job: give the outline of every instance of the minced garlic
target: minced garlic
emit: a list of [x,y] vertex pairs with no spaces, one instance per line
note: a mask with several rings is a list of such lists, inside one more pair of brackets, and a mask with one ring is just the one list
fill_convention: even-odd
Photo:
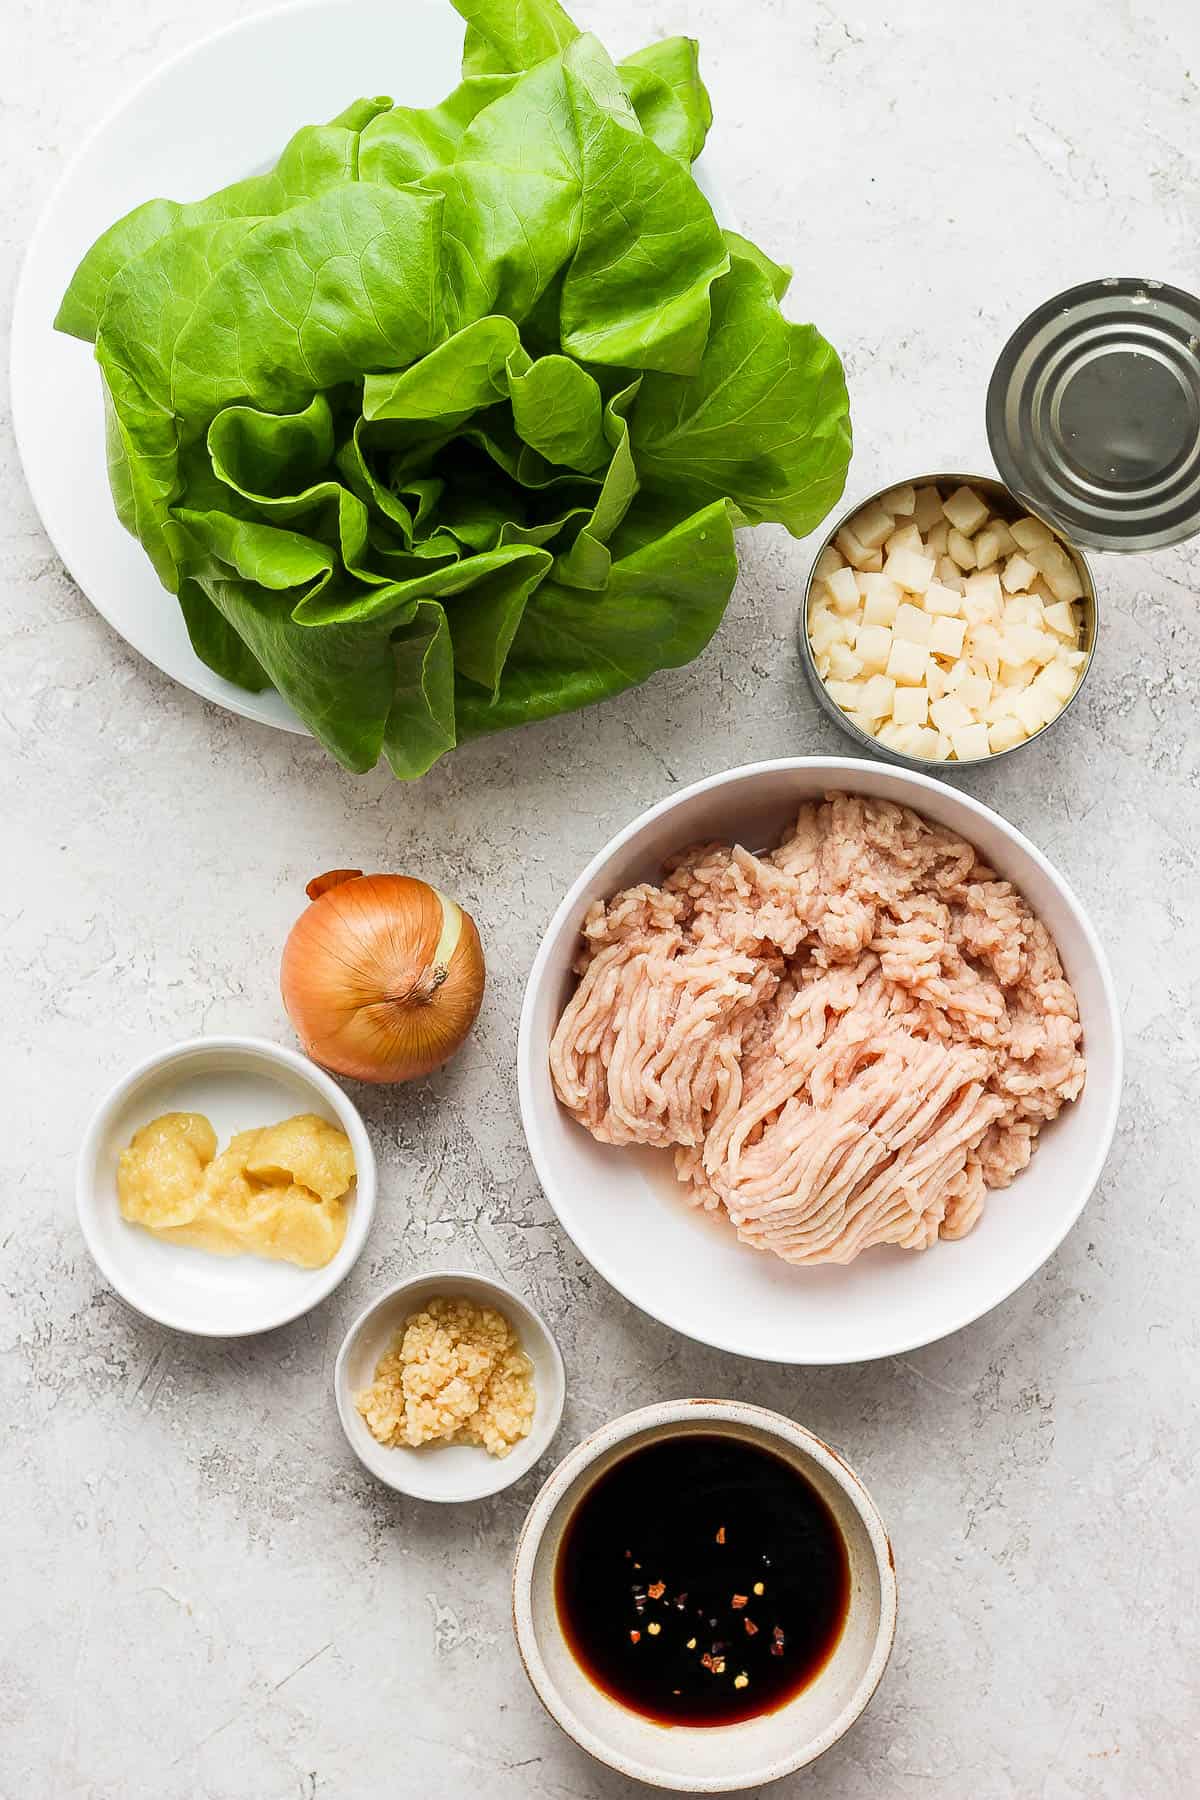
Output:
[[462,1296],[437,1296],[426,1301],[421,1311],[409,1317],[378,1364],[372,1384],[355,1396],[355,1403],[373,1436],[383,1445],[416,1447],[431,1442],[477,1445],[502,1458],[530,1431],[535,1405],[532,1367],[511,1324],[501,1313]]

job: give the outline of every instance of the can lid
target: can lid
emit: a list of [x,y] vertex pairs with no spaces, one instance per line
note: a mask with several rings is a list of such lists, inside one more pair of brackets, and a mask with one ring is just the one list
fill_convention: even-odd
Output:
[[1200,298],[1150,279],[1109,278],[1077,286],[1045,302],[1018,327],[1001,353],[987,392],[986,423],[991,451],[1005,485],[1080,545],[1129,552],[1171,544],[1200,532]]

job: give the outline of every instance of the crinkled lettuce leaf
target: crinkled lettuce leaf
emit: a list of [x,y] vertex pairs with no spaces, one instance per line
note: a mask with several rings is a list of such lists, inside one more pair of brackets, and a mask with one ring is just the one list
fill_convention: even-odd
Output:
[[57,327],[94,343],[104,390],[110,481],[117,511],[180,604],[196,654],[219,675],[251,691],[273,684],[344,767],[362,772],[383,759],[400,779],[414,779],[462,741],[599,701],[697,656],[718,626],[737,576],[734,526],[774,520],[800,536],[816,525],[840,493],[851,448],[846,391],[838,358],[813,326],[793,323],[779,310],[791,273],[744,238],[722,231],[690,170],[712,123],[693,40],[668,38],[615,65],[594,36],[580,32],[556,0],[453,0],[467,25],[461,82],[442,103],[422,110],[368,97],[293,136],[273,168],[195,202],[151,200],[112,225],[84,257],[61,303]]

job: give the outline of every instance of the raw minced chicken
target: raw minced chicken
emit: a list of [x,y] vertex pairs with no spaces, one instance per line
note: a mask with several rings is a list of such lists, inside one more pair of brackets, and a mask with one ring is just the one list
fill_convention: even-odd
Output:
[[990,1188],[1004,1188],[1028,1162],[1040,1127],[1081,1091],[1086,1077],[1077,1004],[1048,931],[1017,893],[960,837],[892,803],[838,794],[801,807],[795,826],[778,848],[763,856],[724,843],[696,846],[669,862],[661,887],[642,883],[592,907],[584,923],[578,986],[558,1024],[549,1058],[561,1103],[602,1143],[670,1146],[689,1201],[727,1214],[742,1240],[797,1264],[846,1263],[876,1243],[918,1250],[972,1230]]
[[433,1297],[417,1313],[409,1317],[378,1364],[372,1384],[355,1396],[355,1405],[379,1443],[416,1447],[434,1441],[481,1446],[494,1456],[504,1456],[530,1431],[535,1405],[532,1367],[511,1324],[501,1313],[462,1297]]

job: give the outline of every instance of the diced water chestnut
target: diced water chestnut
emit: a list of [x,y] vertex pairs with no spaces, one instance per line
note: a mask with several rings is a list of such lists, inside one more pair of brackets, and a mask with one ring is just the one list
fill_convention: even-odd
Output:
[[838,533],[835,543],[848,562],[858,569],[869,570],[882,568],[882,556],[878,550],[872,550],[862,544],[850,527],[846,526]]
[[975,722],[972,712],[958,696],[951,694],[935,702],[930,710],[930,716],[939,729],[947,734]]
[[986,676],[968,673],[960,681],[956,690],[958,696],[973,715],[978,718],[983,717],[991,698],[992,684]]
[[886,558],[896,551],[911,550],[919,554],[924,554],[924,547],[920,532],[912,521],[906,521],[900,525],[890,534],[881,547]]
[[904,725],[925,725],[928,714],[928,696],[924,687],[896,687],[893,698],[892,716],[896,723]]
[[1087,656],[1079,646],[1082,584],[1077,564],[1047,526],[1030,516],[1010,524],[990,514],[981,496],[965,483],[947,498],[928,484],[901,488],[863,506],[815,563],[810,591],[809,636],[815,664],[830,697],[861,731],[898,753],[924,760],[973,761],[1014,748],[1056,717],[1074,693]]
[[1029,591],[1030,583],[1035,579],[1037,572],[1032,563],[1019,551],[1008,559],[1001,576],[1002,585],[1007,592]]
[[1038,544],[1030,553],[1030,559],[1043,577],[1056,601],[1070,602],[1080,597],[1083,591],[1077,568],[1057,543]]
[[931,620],[927,643],[932,653],[957,658],[962,652],[966,626],[962,619],[939,614]]
[[969,761],[988,756],[990,752],[990,746],[987,726],[982,723],[971,723],[954,731],[949,734],[958,761]]
[[893,623],[902,597],[902,589],[885,575],[865,573],[858,577],[859,590],[862,598],[862,617],[864,623],[889,625]]
[[957,567],[965,572],[975,570],[977,563],[977,554],[972,540],[957,529],[952,528],[948,531],[947,544],[947,552]]
[[916,490],[913,517],[919,530],[924,534],[931,530],[945,516],[940,495],[936,487],[928,486]]
[[851,681],[861,674],[863,669],[862,661],[849,645],[837,642],[830,649],[828,658],[830,675],[837,680]]
[[993,755],[1014,747],[1026,739],[1029,735],[1020,721],[1011,715],[1006,715],[988,727],[988,740],[990,749]]
[[1027,593],[1018,593],[1010,596],[1003,602],[1003,618],[1005,623],[1040,624],[1044,618],[1044,609],[1041,600],[1035,595]]
[[1020,548],[1027,551],[1040,544],[1052,541],[1052,534],[1049,527],[1042,521],[1026,515],[1010,526],[1011,535]]
[[916,492],[914,487],[910,484],[903,487],[894,489],[883,495],[879,503],[885,511],[897,517],[910,517],[914,512],[916,501]]
[[901,548],[890,553],[883,572],[911,592],[924,593],[933,575],[935,561],[909,549]]
[[925,610],[935,615],[959,616],[962,611],[962,594],[954,589],[937,582],[932,582],[926,590],[923,599]]
[[876,503],[871,503],[856,515],[851,522],[851,529],[859,542],[869,549],[878,549],[896,528],[893,516]]
[[886,674],[900,685],[919,685],[923,682],[929,658],[928,650],[924,646],[895,637],[892,642],[886,665]]
[[988,519],[988,509],[984,501],[969,487],[964,485],[958,488],[943,504],[943,511],[953,527],[966,536],[972,536]]
[[1069,602],[1061,601],[1043,609],[1043,617],[1046,625],[1063,638],[1074,641],[1078,635],[1078,627],[1074,609]]
[[858,702],[861,711],[870,718],[879,718],[890,716],[896,684],[884,674],[873,674],[859,689]]
[[977,560],[980,567],[984,567],[1008,555],[1015,550],[1015,543],[1007,526],[1002,520],[993,518],[979,533],[975,541]]
[[859,594],[854,570],[845,566],[835,571],[828,579],[827,585],[834,607],[840,613],[847,614],[856,613],[859,602]]
[[867,672],[882,672],[885,668],[891,651],[893,639],[891,629],[882,625],[865,625],[858,629],[855,639],[854,648]]
[[933,623],[930,613],[908,601],[904,601],[898,607],[893,627],[894,637],[920,644],[929,643]]

